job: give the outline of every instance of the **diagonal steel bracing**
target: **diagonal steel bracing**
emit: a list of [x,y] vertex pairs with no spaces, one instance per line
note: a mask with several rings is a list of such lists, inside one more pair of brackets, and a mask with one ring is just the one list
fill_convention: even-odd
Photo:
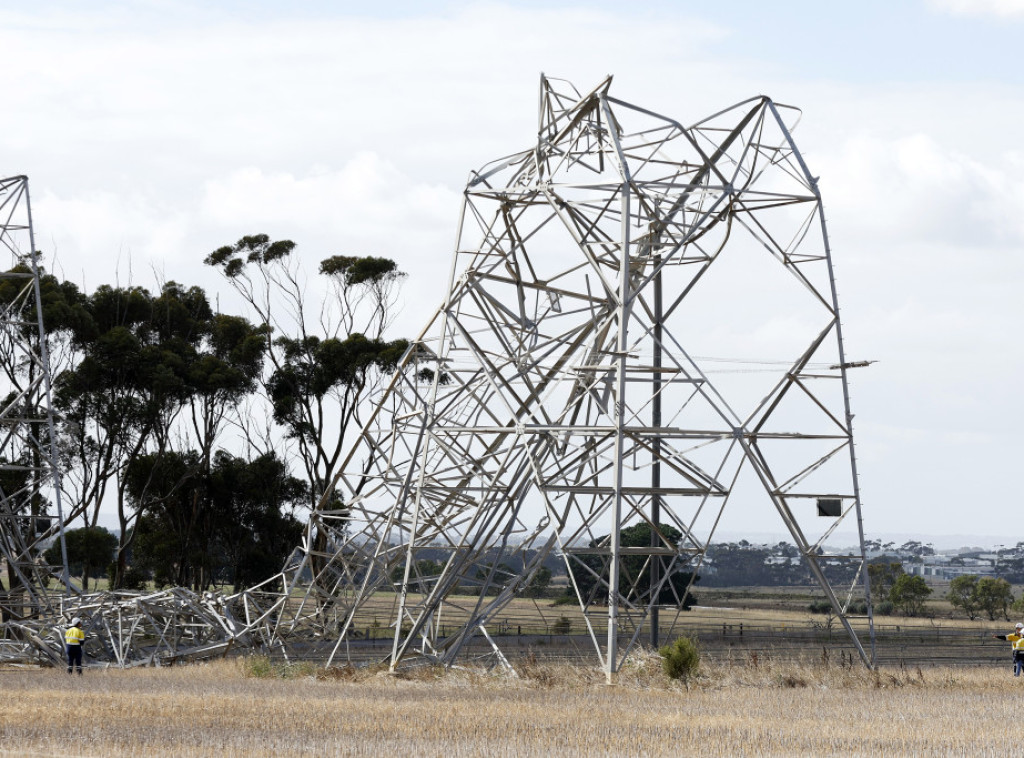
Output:
[[4,622],[27,619],[54,612],[63,590],[70,590],[65,559],[62,566],[48,567],[41,557],[42,549],[55,535],[63,539],[63,518],[51,399],[51,377],[43,321],[39,277],[27,176],[0,179],[0,254],[7,261],[0,275],[0,459],[0,613]]
[[[175,590],[147,596],[90,596],[67,600],[62,612],[83,614],[98,641],[92,655],[124,665],[218,654],[239,646],[334,659],[375,653],[376,636],[389,635],[385,655],[393,668],[414,656],[447,665],[483,650],[504,666],[502,614],[553,555],[565,564],[587,638],[610,680],[649,630],[651,640],[680,633],[688,595],[721,522],[731,513],[772,513],[785,526],[865,664],[874,662],[871,611],[859,621],[847,613],[854,599],[869,597],[845,358],[830,250],[818,186],[791,137],[796,110],[758,96],[688,126],[610,95],[610,77],[583,95],[567,82],[542,77],[537,137],[530,147],[472,171],[464,193],[448,292],[380,395],[322,503],[343,503],[314,509],[305,540],[281,574],[250,590],[226,597]],[[56,657],[46,624],[24,625],[16,636],[25,649]],[[854,526],[856,546],[838,556],[826,544],[847,520]],[[751,357],[741,362],[721,357],[731,350]]]
[[[395,592],[391,667],[415,652],[449,664],[478,633],[499,653],[500,639],[487,626],[527,585],[545,557],[555,552],[566,564],[596,653],[611,678],[652,620],[668,635],[677,627],[687,588],[678,581],[699,571],[725,508],[769,508],[778,513],[865,662],[872,660],[846,613],[851,600],[867,590],[844,353],[829,248],[818,187],[794,144],[788,122],[797,112],[763,97],[748,100],[689,127],[609,95],[610,77],[583,96],[568,83],[543,77],[537,144],[471,173],[465,192],[449,293],[378,403],[334,484],[350,505],[349,513],[315,518],[313,529],[328,533],[355,584],[337,597],[342,646],[370,598]],[[700,299],[722,261],[751,251],[782,273],[770,283],[756,285],[772,315],[796,299],[805,304],[787,344],[790,359],[751,389],[714,377],[716,363],[698,352],[729,310],[728,298],[710,304]],[[825,542],[847,517],[854,521],[860,546],[841,555],[826,555]],[[819,517],[813,509],[819,499],[842,504],[838,516]],[[650,544],[622,544],[638,525],[646,525]],[[756,482],[761,495],[738,494],[743,480]],[[438,617],[453,620],[441,635]]]

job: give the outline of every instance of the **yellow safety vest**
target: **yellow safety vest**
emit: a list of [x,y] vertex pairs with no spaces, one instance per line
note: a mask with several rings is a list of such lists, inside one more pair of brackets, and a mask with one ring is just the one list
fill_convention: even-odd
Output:
[[1024,653],[1024,634],[1011,633],[1006,635],[1002,635],[1000,638],[1007,640],[1011,643],[1011,650],[1014,652],[1020,652]]
[[72,626],[65,631],[65,642],[69,645],[80,645],[84,642],[85,636],[84,632],[80,627]]

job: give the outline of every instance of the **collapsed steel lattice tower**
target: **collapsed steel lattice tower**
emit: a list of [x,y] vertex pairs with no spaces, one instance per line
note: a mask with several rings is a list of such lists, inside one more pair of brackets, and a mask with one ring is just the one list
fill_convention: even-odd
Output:
[[3,571],[0,575],[0,613],[6,622],[55,612],[62,592],[53,589],[51,579],[57,579],[70,589],[65,559],[61,567],[47,566],[40,557],[40,545],[55,535],[63,539],[63,522],[51,398],[51,377],[42,315],[40,281],[35,249],[27,176],[0,179],[0,254],[8,255],[7,265],[0,273],[0,555]]
[[[336,597],[342,644],[358,627],[357,616],[376,590],[394,588],[392,666],[414,652],[450,664],[473,636],[482,634],[502,656],[487,627],[553,551],[565,558],[595,648],[610,679],[651,622],[666,605],[677,614],[686,593],[673,580],[698,571],[726,505],[776,510],[864,662],[873,662],[846,612],[855,596],[869,597],[842,333],[820,192],[790,134],[797,110],[758,96],[688,127],[610,95],[610,77],[584,96],[567,83],[542,77],[537,144],[472,173],[466,187],[449,293],[381,397],[335,482],[347,509],[314,512],[311,561],[320,587]],[[789,350],[782,362],[761,357],[754,372],[716,375],[718,357],[700,355],[746,330],[750,349]],[[758,278],[752,291],[729,288],[705,298],[702,288],[734,256]],[[859,549],[829,556],[825,542],[848,516],[854,521]],[[756,332],[778,312],[786,312],[786,328],[762,339]],[[649,545],[623,545],[623,534],[637,525],[652,537]],[[759,312],[744,311],[747,291],[766,297]],[[862,632],[874,637],[869,604]],[[757,374],[752,388],[739,381]],[[669,613],[668,634],[679,617]]]
[[[313,512],[306,541],[276,578],[231,597],[170,592],[68,597],[58,607],[47,588],[53,573],[37,559],[39,541],[61,526],[46,360],[26,180],[0,180],[0,238],[11,255],[0,354],[7,357],[0,473],[0,549],[11,584],[0,599],[13,640],[2,641],[0,657],[60,659],[60,625],[71,613],[86,617],[96,646],[89,655],[125,666],[220,654],[240,645],[299,656],[357,641],[360,627],[387,608],[393,633],[391,666],[415,653],[446,664],[473,650],[478,634],[503,662],[494,621],[552,554],[565,561],[593,645],[611,678],[647,628],[671,635],[726,507],[747,512],[768,507],[779,515],[863,660],[873,663],[846,613],[861,588],[870,599],[847,387],[847,368],[820,193],[791,137],[793,109],[756,97],[688,127],[610,96],[610,78],[583,97],[569,84],[543,78],[537,145],[473,172],[467,185],[448,295],[383,392],[333,484],[346,505]],[[841,555],[826,555],[825,543],[852,516],[859,547]],[[42,502],[49,481],[57,510],[56,526],[46,522]],[[742,350],[753,359],[724,365],[714,351]],[[873,639],[870,604],[863,630]]]

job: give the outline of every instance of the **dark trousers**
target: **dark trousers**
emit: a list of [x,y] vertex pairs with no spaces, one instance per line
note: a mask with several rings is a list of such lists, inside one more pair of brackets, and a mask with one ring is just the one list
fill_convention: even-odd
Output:
[[79,644],[68,644],[66,647],[68,666],[67,670],[69,674],[72,673],[73,666],[77,666],[78,674],[81,675],[83,671],[83,661],[82,646]]

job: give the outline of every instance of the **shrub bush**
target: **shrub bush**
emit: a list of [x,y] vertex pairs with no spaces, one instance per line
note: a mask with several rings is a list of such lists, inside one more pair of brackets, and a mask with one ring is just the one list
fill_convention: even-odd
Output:
[[671,644],[661,648],[659,651],[662,657],[662,667],[665,674],[672,679],[685,681],[696,675],[699,668],[699,652],[696,642],[690,637],[679,637]]
[[572,622],[570,618],[566,616],[561,616],[552,626],[552,630],[554,634],[569,634],[572,629]]
[[274,676],[274,669],[269,657],[261,655],[254,655],[245,657],[244,671],[248,677],[257,678],[267,678]]
[[[818,613],[827,614],[833,610],[831,603],[826,600],[814,600],[808,606],[808,610],[813,613]],[[846,609],[847,614],[858,615],[866,614],[867,610],[867,605],[865,600],[853,600]]]

